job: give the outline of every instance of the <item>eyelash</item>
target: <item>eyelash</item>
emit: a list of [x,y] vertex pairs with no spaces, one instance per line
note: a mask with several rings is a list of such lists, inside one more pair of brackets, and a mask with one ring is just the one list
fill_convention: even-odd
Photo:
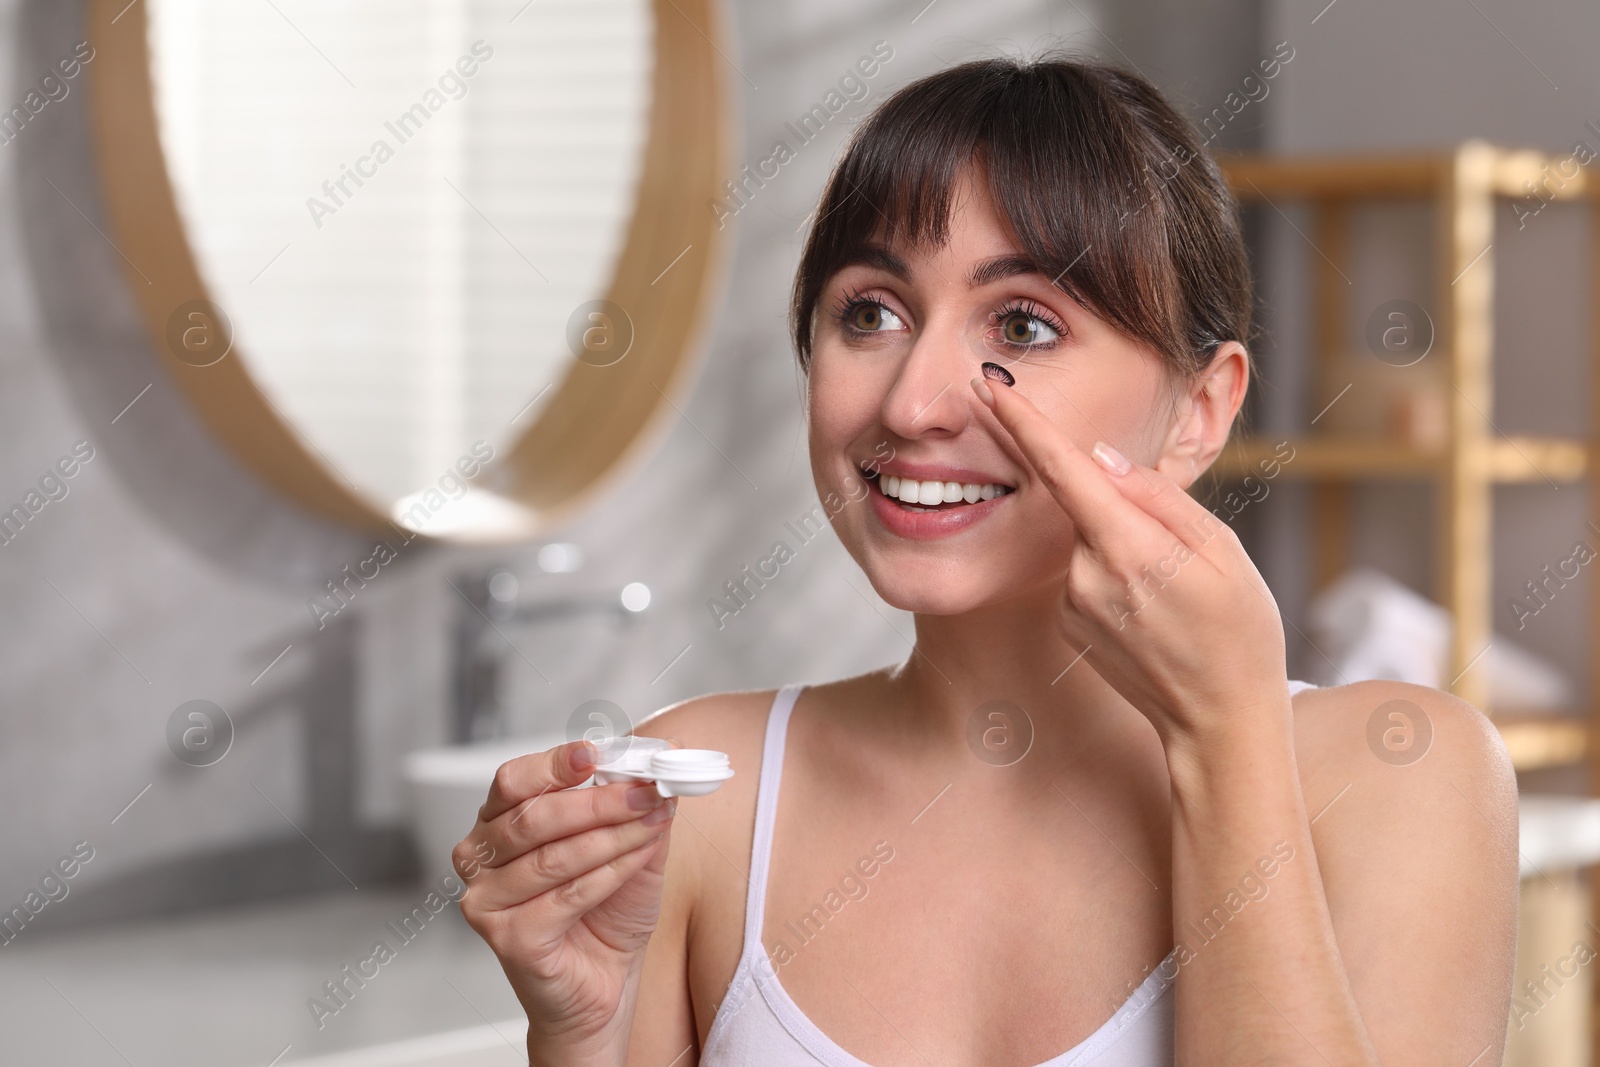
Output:
[[[1015,299],[990,313],[990,327],[998,327],[1009,317],[1016,314],[1025,315],[1046,325],[1058,335],[1058,340],[1033,344],[1018,344],[1000,338],[999,344],[1018,350],[1049,350],[1069,333],[1068,328],[1053,314],[1030,299]],[[882,301],[866,296],[866,289],[856,288],[842,293],[835,302],[832,314],[845,333],[855,338],[864,338],[877,331],[862,331],[852,325],[851,316],[858,307],[874,305],[894,313]]]
[[1029,299],[1017,299],[997,309],[991,316],[991,327],[998,327],[1008,318],[1016,314],[1021,314],[1044,324],[1057,334],[1057,340],[1032,344],[1018,344],[1002,339],[998,343],[1020,351],[1047,351],[1055,347],[1062,339],[1069,335],[1069,330],[1059,319],[1046,309]]
[[834,317],[846,334],[854,338],[863,338],[876,331],[865,331],[855,328],[851,322],[851,317],[856,309],[863,306],[874,305],[886,307],[881,301],[865,298],[866,289],[854,288],[841,294],[834,304],[833,313]]

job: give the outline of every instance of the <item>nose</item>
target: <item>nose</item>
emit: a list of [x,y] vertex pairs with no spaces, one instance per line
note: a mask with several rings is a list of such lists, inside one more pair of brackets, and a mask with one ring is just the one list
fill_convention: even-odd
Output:
[[971,420],[976,399],[966,381],[974,374],[971,356],[954,325],[930,321],[920,332],[906,356],[884,401],[881,416],[885,428],[902,437],[909,439],[925,436],[953,436],[960,433]]

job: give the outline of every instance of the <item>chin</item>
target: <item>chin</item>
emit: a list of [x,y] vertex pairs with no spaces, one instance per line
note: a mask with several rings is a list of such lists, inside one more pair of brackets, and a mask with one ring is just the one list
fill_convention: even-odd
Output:
[[993,576],[975,572],[988,570],[974,561],[961,565],[945,561],[935,564],[931,561],[869,561],[864,564],[856,557],[871,585],[883,601],[891,607],[917,614],[947,616],[964,614],[995,602]]

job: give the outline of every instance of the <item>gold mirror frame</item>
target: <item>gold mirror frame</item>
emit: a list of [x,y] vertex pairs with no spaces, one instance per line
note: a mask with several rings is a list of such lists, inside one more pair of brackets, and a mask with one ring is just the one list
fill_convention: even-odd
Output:
[[[652,0],[655,46],[647,133],[636,197],[617,266],[604,297],[632,319],[633,343],[624,359],[603,368],[575,359],[533,425],[494,460],[500,478],[496,491],[527,508],[532,522],[511,538],[460,536],[445,540],[498,540],[532,536],[566,518],[604,485],[673,408],[667,397],[686,383],[699,356],[699,338],[710,297],[720,281],[724,242],[708,205],[719,198],[718,180],[731,156],[731,109],[722,64],[712,39],[721,35],[715,0]],[[87,35],[95,56],[88,83],[91,132],[107,220],[157,356],[208,429],[247,467],[284,496],[337,523],[376,534],[394,528],[390,515],[340,477],[268,401],[236,349],[209,366],[197,367],[173,354],[167,341],[170,318],[185,304],[211,300],[182,221],[159,134],[144,8],[121,0],[88,0]]]

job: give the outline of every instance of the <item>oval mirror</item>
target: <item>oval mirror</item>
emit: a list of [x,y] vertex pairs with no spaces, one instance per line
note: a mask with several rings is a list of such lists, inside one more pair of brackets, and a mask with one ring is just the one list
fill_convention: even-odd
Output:
[[212,431],[269,484],[326,517],[376,531],[393,522],[428,537],[495,541],[530,537],[564,516],[640,445],[686,379],[720,249],[711,203],[726,153],[728,126],[710,0],[433,0],[429,3],[199,0],[93,0],[93,124],[110,229],[160,356]]

